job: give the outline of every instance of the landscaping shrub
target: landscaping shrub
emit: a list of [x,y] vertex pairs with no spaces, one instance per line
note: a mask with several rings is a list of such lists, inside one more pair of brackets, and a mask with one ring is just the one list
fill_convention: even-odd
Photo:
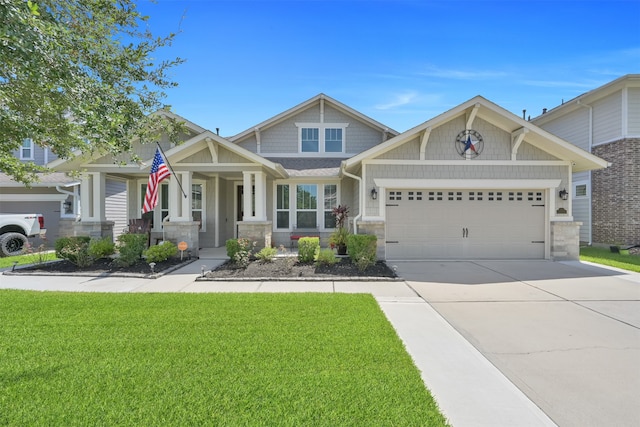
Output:
[[140,260],[147,245],[148,238],[147,234],[137,234],[130,233],[117,236],[119,257],[113,262],[120,266],[129,266],[134,264]]
[[262,249],[256,254],[256,256],[260,261],[264,263],[268,262],[272,262],[275,257],[277,253],[277,248],[266,247]]
[[317,237],[301,237],[298,242],[298,260],[303,263],[309,263],[314,261],[316,254],[320,249],[319,238]]
[[74,236],[72,237],[63,237],[56,240],[55,245],[55,250],[57,258],[65,259],[79,267],[87,267],[93,264],[94,258],[89,253],[88,249],[91,238],[88,236]]
[[351,259],[357,266],[360,271],[364,271],[369,267],[374,265],[377,259],[376,253],[377,247],[377,237],[374,235],[365,235],[361,234],[359,235],[351,235],[348,237],[347,244],[348,252]]
[[256,246],[257,242],[252,243],[249,239],[245,238],[240,238],[236,239],[230,239],[226,241],[226,246],[227,254],[233,263],[243,268],[249,265],[251,258],[252,253],[252,249]]
[[115,244],[110,238],[106,237],[101,239],[93,239],[89,242],[88,249],[88,253],[95,259],[105,258],[115,253]]
[[328,248],[326,249],[322,249],[316,254],[315,261],[317,266],[327,266],[335,264],[338,261],[333,250]]
[[145,250],[142,254],[145,256],[148,263],[154,262],[155,263],[161,262],[166,260],[177,255],[178,251],[177,246],[173,243],[169,241],[165,241],[158,245],[152,246]]

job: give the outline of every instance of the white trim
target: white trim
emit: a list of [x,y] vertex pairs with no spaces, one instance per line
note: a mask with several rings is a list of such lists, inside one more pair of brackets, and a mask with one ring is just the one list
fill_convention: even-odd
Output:
[[[320,153],[329,155],[334,154],[332,155],[344,156],[346,148],[346,129],[349,125],[349,123],[319,123],[295,122],[295,124],[298,129],[298,154],[305,155],[315,155]],[[325,133],[326,129],[342,129],[342,147],[340,152],[326,152],[325,141]],[[304,128],[318,129],[318,151],[314,152],[302,151],[302,129],[306,129]],[[265,155],[268,153],[263,153],[261,154]]]
[[[331,232],[335,230],[334,228],[324,228],[324,189],[325,185],[336,185],[336,198],[338,205],[343,204],[341,200],[341,181],[338,179],[316,179],[310,180],[287,179],[285,180],[274,180],[272,184],[272,202],[273,200],[272,212],[273,216],[272,227],[273,232],[290,232],[297,226],[296,222],[297,214],[297,185],[315,185],[317,190],[316,224],[319,232]],[[277,228],[277,185],[289,185],[289,228]]]
[[529,161],[523,160],[491,160],[485,161],[477,160],[471,162],[467,160],[412,160],[390,159],[373,159],[361,161],[363,165],[413,165],[436,166],[440,166],[444,165],[451,166],[566,166],[572,164],[568,161],[560,160],[555,161],[553,160],[538,161],[534,160]]
[[[34,160],[35,158],[34,148],[35,146],[34,142],[32,138],[27,138],[23,139],[22,143],[19,149],[19,159],[22,160]],[[30,151],[30,156],[24,156],[23,150],[24,150],[27,149]],[[25,142],[29,142],[29,147],[25,147]]]
[[615,138],[600,142],[594,143],[593,142],[592,147],[603,145],[627,139],[633,139],[640,138],[640,134],[638,135],[623,135]]
[[66,200],[67,196],[66,194],[8,194],[0,193],[0,202],[42,202],[57,201],[62,202]]
[[561,183],[561,179],[525,179],[521,180],[513,179],[476,179],[472,180],[466,179],[373,179],[377,187],[404,189],[426,189],[430,188],[439,189],[514,189],[556,189]]
[[[572,189],[572,199],[577,199],[581,200],[590,198],[591,188],[590,189],[591,185],[588,179],[586,180],[581,180],[573,182]],[[578,195],[577,192],[577,187],[584,185],[585,187],[585,194],[583,195]]]

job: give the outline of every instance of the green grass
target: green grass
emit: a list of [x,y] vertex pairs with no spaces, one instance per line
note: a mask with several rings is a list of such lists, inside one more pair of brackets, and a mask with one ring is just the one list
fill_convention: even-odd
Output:
[[580,250],[580,260],[606,265],[631,271],[636,272],[640,272],[640,256],[635,255],[612,253],[609,248],[589,247],[582,247]]
[[43,293],[20,291],[0,291],[0,425],[82,425],[349,426],[441,426],[446,424],[411,359],[374,299],[368,295],[326,294],[130,294]]
[[15,261],[18,263],[15,265],[23,265],[40,263],[48,261],[52,261],[57,259],[54,252],[36,252],[16,256],[6,257],[0,257],[0,268],[13,267]]

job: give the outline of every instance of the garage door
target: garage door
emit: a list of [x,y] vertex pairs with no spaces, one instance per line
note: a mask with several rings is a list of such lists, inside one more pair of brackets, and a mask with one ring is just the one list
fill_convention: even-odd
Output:
[[478,190],[412,190],[395,189],[387,191],[386,210],[386,259],[544,259],[545,211],[543,190]]

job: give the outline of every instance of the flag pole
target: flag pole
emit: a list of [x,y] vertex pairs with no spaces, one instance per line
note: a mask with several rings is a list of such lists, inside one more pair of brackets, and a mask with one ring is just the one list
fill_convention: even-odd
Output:
[[168,159],[159,143],[159,142],[156,141],[157,146],[161,153],[167,165],[171,171],[172,175],[174,175],[176,179],[176,181],[185,198],[187,198],[187,195],[184,190],[179,179],[178,178],[168,160]]

